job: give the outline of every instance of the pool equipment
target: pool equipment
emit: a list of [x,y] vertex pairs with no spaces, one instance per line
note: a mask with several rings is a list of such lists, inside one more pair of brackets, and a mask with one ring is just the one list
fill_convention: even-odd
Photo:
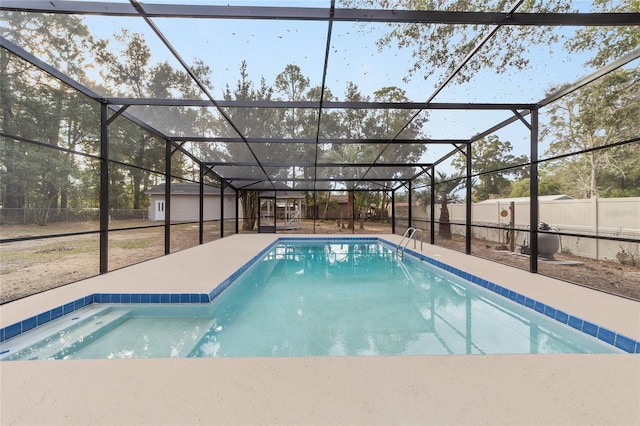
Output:
[[[555,253],[557,253],[560,247],[560,238],[557,232],[559,232],[557,228],[553,228],[542,221],[538,226],[538,230],[545,233],[537,233],[538,243],[538,256],[549,259],[553,259]],[[523,239],[522,245],[520,249],[522,254],[530,255],[529,234],[527,234]]]

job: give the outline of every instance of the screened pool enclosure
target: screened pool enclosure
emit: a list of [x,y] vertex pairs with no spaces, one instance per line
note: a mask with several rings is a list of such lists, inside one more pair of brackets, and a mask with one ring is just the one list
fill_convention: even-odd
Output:
[[[640,12],[635,1],[420,1],[354,0],[294,1],[45,1],[3,0],[1,37],[0,248],[2,252],[3,302],[241,232],[362,233],[404,233],[409,226],[419,228],[427,242],[554,276],[556,269],[540,267],[539,239],[550,234],[561,243],[555,251],[564,262],[609,262],[625,266],[623,296],[640,299],[636,268],[640,261]],[[509,255],[496,260],[494,251],[506,251]],[[589,278],[573,277],[575,282],[588,285]],[[166,191],[152,198],[154,187]]]

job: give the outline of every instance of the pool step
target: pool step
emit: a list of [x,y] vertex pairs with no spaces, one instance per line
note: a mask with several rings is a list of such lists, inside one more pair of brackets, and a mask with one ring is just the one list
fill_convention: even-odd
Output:
[[71,315],[67,318],[63,317],[58,321],[53,321],[30,333],[25,334],[23,339],[19,337],[9,342],[10,344],[2,350],[10,350],[4,353],[0,359],[5,360],[23,360],[63,358],[66,352],[77,350],[77,347],[88,344],[96,338],[118,326],[127,320],[128,310],[115,310],[111,307],[97,306],[96,309],[90,309],[77,315]]

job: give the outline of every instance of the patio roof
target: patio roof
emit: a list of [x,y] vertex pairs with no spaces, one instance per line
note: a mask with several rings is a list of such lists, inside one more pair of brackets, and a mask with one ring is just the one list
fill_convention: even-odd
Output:
[[[253,5],[208,1],[185,5],[180,1],[151,4],[136,1],[39,1],[3,0],[0,8],[5,20],[17,13],[82,16],[93,37],[111,40],[121,26],[142,35],[148,44],[153,64],[167,63],[188,76],[187,89],[167,91],[164,96],[153,96],[110,84],[106,67],[88,72],[82,82],[73,73],[73,57],[59,58],[54,65],[40,46],[22,43],[16,32],[3,31],[0,46],[108,107],[108,124],[121,115],[169,142],[173,150],[182,152],[233,189],[275,190],[284,187],[297,190],[360,189],[396,189],[421,175],[433,173],[433,167],[447,162],[455,153],[467,153],[471,143],[511,125],[521,127],[522,140],[537,146],[537,110],[605,75],[640,58],[640,47],[632,45],[610,64],[600,69],[586,67],[580,58],[573,60],[563,44],[541,45],[527,41],[531,28],[541,28],[553,39],[592,26],[635,27],[640,21],[639,13],[603,13],[582,5],[579,10],[569,2],[556,13],[517,1],[512,4],[490,3],[485,10],[462,10],[457,2],[443,2],[443,10],[382,9],[376,1],[291,1],[280,7],[277,2],[257,2]],[[424,41],[422,53],[444,55],[441,67],[421,71],[415,57],[421,53],[409,44],[385,48],[379,43],[391,31],[410,31],[417,25],[452,29],[451,35],[467,42],[464,49],[440,51],[438,41]],[[230,95],[247,73],[257,81],[254,66],[270,82],[291,64],[303,71],[309,90],[303,95],[282,92],[245,99]],[[523,45],[519,58],[527,67],[506,63],[501,51],[511,42]],[[333,117],[350,115],[362,129],[339,129]],[[364,126],[366,120],[385,121],[375,135]],[[104,46],[113,55],[121,54],[115,42]],[[197,117],[198,125],[179,124],[187,117]],[[395,96],[383,97],[379,90],[391,88]],[[286,132],[273,122],[291,122]],[[355,84],[360,97],[348,96]],[[208,77],[202,76],[202,66],[212,71]],[[86,60],[97,67],[95,56]],[[353,8],[356,3],[370,8]],[[245,60],[247,69],[238,68]]]

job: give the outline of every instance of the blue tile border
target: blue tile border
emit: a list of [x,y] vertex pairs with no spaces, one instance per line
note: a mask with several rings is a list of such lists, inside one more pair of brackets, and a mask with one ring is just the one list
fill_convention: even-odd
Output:
[[[274,241],[211,290],[208,294],[188,293],[102,293],[92,294],[28,318],[0,329],[0,343],[61,317],[94,303],[135,304],[209,304],[243,273],[261,259],[275,246],[281,243],[305,241],[359,241],[378,242],[396,249],[397,245],[379,237],[281,237]],[[640,342],[572,315],[472,274],[451,266],[410,249],[406,247],[405,252],[417,259],[423,261],[495,293],[512,301],[618,348],[626,352],[640,354]]]

